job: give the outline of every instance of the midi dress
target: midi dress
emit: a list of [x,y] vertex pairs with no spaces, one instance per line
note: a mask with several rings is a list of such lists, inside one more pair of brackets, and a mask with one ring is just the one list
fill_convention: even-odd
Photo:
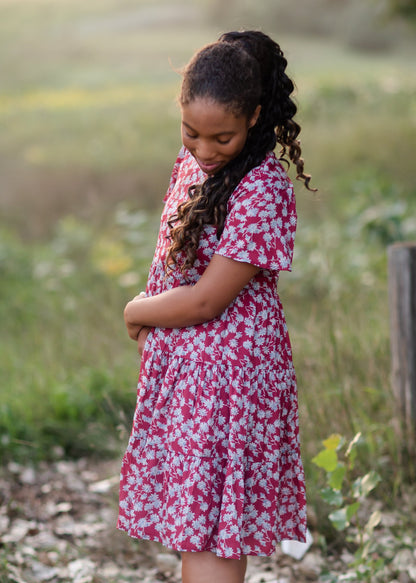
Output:
[[218,240],[215,226],[207,225],[202,233],[194,266],[183,275],[178,267],[166,275],[165,260],[170,241],[167,221],[189,196],[188,188],[207,179],[189,152],[183,147],[176,161],[166,197],[156,249],[145,292],[150,297],[177,286],[195,284],[203,273],[214,253],[237,261],[250,263],[262,268],[219,317],[202,324],[180,328],[152,328],[146,340],[141,360],[136,407],[130,439],[122,462],[118,527],[133,537],[153,540],[178,551],[211,551],[220,557],[238,559],[242,555],[267,556],[273,554],[277,542],[284,539],[304,541],[306,532],[306,509],[304,475],[300,454],[296,379],[287,327],[277,289],[278,272],[291,269],[296,220],[295,200],[292,185],[273,151],[243,178],[229,199],[224,231]]

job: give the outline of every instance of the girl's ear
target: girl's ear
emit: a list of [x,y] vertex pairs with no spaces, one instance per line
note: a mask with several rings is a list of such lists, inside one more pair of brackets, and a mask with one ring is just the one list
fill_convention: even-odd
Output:
[[254,127],[257,122],[258,118],[260,114],[261,109],[261,105],[258,105],[255,110],[255,111],[249,121],[249,128],[250,128]]

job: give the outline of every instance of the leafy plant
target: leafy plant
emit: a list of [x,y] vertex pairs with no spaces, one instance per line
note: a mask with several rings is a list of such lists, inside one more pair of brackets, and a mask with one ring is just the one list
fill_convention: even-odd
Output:
[[319,493],[326,503],[334,508],[328,515],[329,520],[337,531],[346,533],[348,541],[356,544],[355,558],[350,567],[354,570],[351,574],[352,579],[347,578],[342,580],[367,581],[373,581],[373,577],[384,565],[384,559],[377,555],[374,537],[374,530],[381,521],[382,515],[379,510],[374,510],[368,518],[362,518],[359,513],[363,503],[381,480],[379,474],[373,470],[363,475],[356,475],[355,468],[359,444],[363,442],[363,435],[359,431],[349,443],[340,434],[333,434],[323,441],[324,448],[312,459],[313,463],[326,472],[326,483]]

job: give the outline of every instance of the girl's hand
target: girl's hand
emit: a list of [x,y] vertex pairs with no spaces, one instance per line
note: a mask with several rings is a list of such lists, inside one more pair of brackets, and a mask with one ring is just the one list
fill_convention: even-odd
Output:
[[[124,313],[125,324],[128,332],[129,337],[133,340],[137,341],[143,326],[134,321],[127,318],[126,314],[126,308]],[[147,293],[142,292],[133,298],[126,306],[126,307],[145,298]]]
[[232,302],[249,282],[260,270],[259,266],[252,265],[215,254],[200,279],[194,284],[179,286],[146,298],[142,293],[127,304],[124,311],[124,316],[130,337],[137,341],[141,326],[172,328],[180,328],[192,326],[211,320],[219,316]]
[[145,298],[146,296],[146,294],[143,290],[139,295],[135,296],[132,301],[137,301]]
[[145,343],[146,343],[147,337],[151,329],[150,327],[143,327],[140,331],[137,340],[138,353],[141,358],[143,352]]

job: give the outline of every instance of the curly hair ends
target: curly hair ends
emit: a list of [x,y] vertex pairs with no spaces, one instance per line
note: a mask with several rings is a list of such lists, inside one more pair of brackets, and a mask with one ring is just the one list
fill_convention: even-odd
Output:
[[219,239],[223,230],[227,212],[227,203],[232,193],[244,176],[253,168],[261,164],[267,154],[280,144],[280,159],[289,165],[286,155],[296,168],[298,179],[303,181],[307,189],[316,190],[309,187],[310,176],[304,173],[304,163],[298,138],[301,128],[293,119],[297,111],[296,105],[290,97],[294,90],[294,84],[286,73],[287,62],[279,45],[261,31],[245,31],[224,33],[218,41],[199,50],[184,70],[180,104],[187,104],[198,98],[207,98],[222,104],[236,115],[245,115],[248,119],[260,104],[261,110],[257,122],[249,131],[243,150],[223,168],[199,185],[189,187],[189,200],[179,206],[176,213],[169,219],[171,244],[168,250],[166,261],[166,270],[178,264],[183,273],[193,266],[196,258],[200,235],[205,225],[215,225]]

